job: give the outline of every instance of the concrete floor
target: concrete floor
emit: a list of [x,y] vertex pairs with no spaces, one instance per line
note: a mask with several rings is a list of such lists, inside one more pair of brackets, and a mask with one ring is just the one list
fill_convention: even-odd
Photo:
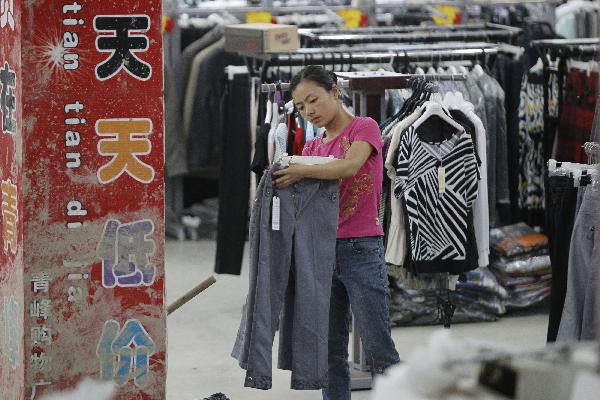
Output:
[[[232,400],[282,400],[316,400],[321,398],[320,393],[313,391],[302,392],[289,390],[290,372],[273,370],[273,390],[261,391],[243,388],[245,373],[229,355],[234,341],[241,315],[241,309],[248,290],[247,263],[246,258],[241,277],[223,275],[217,277],[217,283],[196,298],[168,317],[168,361],[167,400],[200,400],[214,393],[223,392]],[[171,303],[201,281],[213,274],[214,258],[216,243],[212,241],[182,242],[168,241],[166,245],[166,267],[167,303]],[[545,345],[547,315],[505,318],[493,323],[455,325],[452,329],[454,335],[528,347]],[[422,327],[408,328],[394,328],[393,336],[401,357],[405,357],[418,345],[423,343],[432,331],[440,328]],[[353,392],[353,400],[369,400],[369,391]]]

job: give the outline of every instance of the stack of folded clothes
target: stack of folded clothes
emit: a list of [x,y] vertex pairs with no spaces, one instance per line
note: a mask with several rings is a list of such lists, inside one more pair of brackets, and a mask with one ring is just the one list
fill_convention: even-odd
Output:
[[492,229],[490,233],[490,242],[493,256],[490,269],[501,287],[505,289],[507,295],[503,302],[507,309],[521,309],[537,305],[550,296],[552,278],[548,244],[548,237],[536,231],[524,223],[519,223],[513,225]]

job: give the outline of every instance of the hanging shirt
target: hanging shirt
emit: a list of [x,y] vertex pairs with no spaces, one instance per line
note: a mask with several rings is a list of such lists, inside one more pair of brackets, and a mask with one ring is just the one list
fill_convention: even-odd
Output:
[[277,127],[275,131],[274,138],[275,149],[273,157],[273,163],[277,162],[287,153],[288,131],[288,126],[284,123],[280,123]]
[[394,197],[394,188],[396,177],[396,172],[395,163],[397,159],[397,152],[402,135],[408,127],[414,123],[422,114],[422,107],[417,107],[416,111],[394,125],[390,135],[392,136],[390,146],[386,155],[385,163],[385,167],[387,174],[391,181],[390,212],[391,216],[390,223],[387,235],[387,242],[385,252],[385,259],[387,263],[394,265],[403,266],[406,255],[406,237],[405,220],[403,211],[403,199]]
[[445,272],[460,273],[475,267],[474,265],[466,265],[467,255],[467,240],[468,224],[472,206],[477,197],[479,171],[471,137],[463,130],[444,142],[437,144],[432,144],[421,141],[414,126],[410,126],[401,140],[395,189],[395,195],[404,197],[407,215],[410,241],[410,255],[416,271],[424,273]]
[[294,132],[294,137],[292,153],[290,154],[297,155],[301,155],[302,153],[305,142],[305,133],[303,128],[301,124],[300,125],[296,119],[296,126]]
[[333,156],[338,159],[344,159],[352,144],[356,141],[364,141],[372,146],[373,152],[355,176],[340,181],[340,209],[337,238],[344,238],[378,236],[383,236],[383,230],[378,217],[378,212],[382,188],[383,172],[382,145],[381,133],[377,124],[373,119],[366,117],[354,117],[350,124],[336,137],[329,142],[323,143],[324,133],[320,134],[316,138],[305,145],[303,155],[328,157]]

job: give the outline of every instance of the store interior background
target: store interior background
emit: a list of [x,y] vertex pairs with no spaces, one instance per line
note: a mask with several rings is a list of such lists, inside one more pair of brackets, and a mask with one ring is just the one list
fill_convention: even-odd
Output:
[[[240,276],[218,274],[216,283],[180,309],[168,317],[168,361],[167,400],[198,400],[220,391],[233,400],[258,399],[320,399],[320,393],[312,391],[293,391],[289,389],[290,373],[273,368],[273,389],[264,392],[243,387],[245,372],[230,355],[237,331],[248,288],[248,256],[246,247]],[[219,183],[223,177],[217,166],[210,166],[202,170],[177,176],[167,181],[166,303],[170,304],[198,283],[214,274],[216,249]],[[510,312],[493,322],[452,324],[451,333],[462,338],[469,338],[529,348],[545,347],[548,324],[549,299],[531,308]],[[393,7],[415,13],[411,24],[431,21],[431,7],[440,2],[421,1],[365,0],[357,4],[381,22],[395,19]],[[179,11],[187,7],[215,9],[220,8],[233,15],[243,15],[249,7],[284,15],[286,7],[303,1],[221,1],[180,0]],[[442,327],[438,326],[411,326],[393,327],[392,334],[401,358],[406,358],[418,346],[424,344],[430,335]],[[487,1],[449,1],[441,3],[461,3],[462,10],[477,15],[477,6],[487,19],[495,6]],[[333,9],[339,6],[348,6],[349,1],[309,2],[311,7],[326,3]],[[361,400],[369,399],[370,391],[355,391],[352,399]],[[165,12],[168,16],[175,9],[172,1],[165,0]],[[277,358],[277,336],[274,345],[274,366]],[[501,1],[497,3],[526,3],[513,1]],[[207,18],[208,12],[196,17]],[[166,39],[165,46],[173,45]],[[383,8],[374,8],[376,2]],[[399,25],[408,23],[400,20]]]

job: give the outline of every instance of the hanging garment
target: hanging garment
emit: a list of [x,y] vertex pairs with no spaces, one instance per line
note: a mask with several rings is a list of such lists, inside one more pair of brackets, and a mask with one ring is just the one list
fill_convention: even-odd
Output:
[[267,155],[268,139],[269,133],[271,129],[271,123],[265,123],[259,129],[255,143],[255,147],[253,159],[250,168],[256,175],[258,183],[262,177],[264,170],[268,167],[269,163],[268,154]]
[[[483,267],[489,265],[489,256],[490,252],[489,247],[489,214],[487,172],[487,152],[485,140],[485,133],[482,122],[473,112],[470,103],[466,103],[458,110],[450,110],[452,117],[463,124],[468,124],[469,122],[473,124],[473,132],[472,139],[475,146],[475,154],[479,164],[480,173],[477,198],[473,204],[473,224],[478,254],[478,266]],[[463,113],[463,110],[471,110],[467,114]]]
[[185,86],[185,95],[182,108],[182,126],[186,139],[189,140],[190,134],[192,127],[192,120],[194,117],[194,107],[199,104],[199,98],[204,96],[204,91],[208,88],[203,88],[199,82],[202,78],[201,73],[208,73],[205,69],[208,64],[205,64],[206,60],[216,52],[220,47],[224,45],[224,40],[222,38],[203,49],[194,56],[190,67],[189,78],[184,82]]
[[406,232],[402,198],[397,198],[394,194],[394,188],[396,177],[396,165],[398,149],[402,135],[408,127],[414,123],[422,115],[422,107],[418,107],[416,111],[407,117],[395,124],[390,134],[391,140],[385,161],[385,168],[387,175],[391,181],[390,188],[391,208],[390,225],[388,230],[385,254],[385,262],[399,266],[403,266],[406,255]]
[[598,72],[589,72],[576,69],[571,69],[568,73],[566,80],[565,92],[561,115],[556,147],[556,159],[563,161],[569,161],[583,163],[588,163],[588,158],[582,146],[588,141],[591,136],[594,116],[598,94],[597,88],[598,80]]
[[[544,208],[544,178],[545,164],[543,150],[544,118],[543,112],[544,106],[543,86],[541,82],[541,78],[535,71],[524,75],[521,93],[519,112],[519,158],[520,162],[519,175],[519,207],[526,211],[538,211]],[[530,221],[530,225],[536,225]]]
[[294,135],[293,145],[291,154],[296,155],[301,155],[305,144],[305,134],[304,129],[301,123],[300,124],[297,118],[295,121],[295,128],[293,133]]
[[165,65],[164,73],[165,79],[164,89],[165,103],[165,171],[168,177],[183,175],[188,173],[187,164],[187,156],[185,148],[186,137],[181,126],[182,122],[178,99],[174,74],[173,69]]
[[[484,94],[473,77],[469,76],[465,82],[463,82],[466,87],[466,92],[461,91],[465,100],[473,104],[475,113],[480,119],[484,127],[486,134],[487,156],[489,168],[488,169],[488,194],[489,218],[490,226],[496,226],[496,220],[498,199],[497,192],[499,187],[496,176],[496,164],[497,160],[496,155],[496,142],[495,138],[488,140],[488,118],[486,106],[486,102],[490,105],[494,101],[490,93]],[[495,125],[495,117],[493,121]]]
[[[276,163],[261,179],[250,219],[250,274],[249,291],[232,355],[247,372],[244,386],[260,389],[270,389],[272,385],[272,349],[274,336],[278,326],[280,333],[280,351],[279,368],[292,370],[291,388],[298,390],[317,390],[326,386],[328,373],[328,335],[329,305],[332,277],[336,259],[336,232],[339,211],[338,180],[326,180],[304,179],[284,189],[277,189],[272,185],[273,174],[279,167]],[[277,218],[273,204],[275,197],[279,199],[279,230],[271,229]]]
[[[546,164],[549,159],[557,157],[554,153],[554,147],[559,125],[560,109],[562,105],[564,75],[557,72],[552,71],[548,71],[548,98],[547,102],[548,108],[545,116],[544,127],[543,148],[544,160]],[[558,64],[556,68],[558,71]]]
[[273,164],[274,160],[275,146],[275,142],[276,132],[279,125],[279,108],[277,103],[272,103],[272,112],[271,129],[269,130],[267,144],[267,152],[269,165]]
[[578,188],[574,187],[573,179],[565,176],[550,176],[547,180],[546,188],[547,190],[545,211],[546,215],[546,232],[549,238],[549,246],[552,271],[552,280],[551,299],[547,337],[548,342],[556,341],[567,290],[569,250],[575,220]]
[[488,120],[488,129],[493,130],[493,135],[489,135],[487,130],[485,136],[496,143],[488,147],[488,152],[495,151],[493,158],[495,162],[494,170],[496,185],[496,204],[497,212],[496,216],[493,220],[497,226],[502,223],[502,215],[505,220],[508,213],[507,208],[510,204],[509,178],[508,155],[507,128],[507,122],[505,106],[505,95],[504,91],[496,79],[483,72],[476,81],[487,98],[492,99],[486,101],[486,112]]
[[[222,135],[222,116],[226,114],[224,110],[224,104],[226,85],[225,80],[213,78],[219,75],[227,65],[233,64],[234,56],[225,52],[223,38],[201,52],[194,60],[192,75],[196,77],[196,86],[191,85],[193,101],[190,108],[187,146],[188,154],[188,166],[191,171],[197,171],[210,166],[219,165],[222,153],[221,139]],[[191,88],[188,84],[188,93]]]
[[215,273],[226,274],[240,275],[247,232],[247,227],[250,191],[250,175],[248,171],[251,149],[249,132],[250,126],[250,91],[248,74],[239,74],[234,76],[233,80],[228,82],[229,88],[227,99],[228,110],[235,113],[236,118],[224,118],[223,146],[228,149],[222,156],[220,168],[220,176],[228,178],[220,180],[219,187],[219,207],[215,264]]
[[201,37],[183,49],[181,54],[182,72],[182,82],[187,83],[191,76],[193,63],[196,56],[203,50],[215,43],[223,37],[224,29],[224,25],[217,25]]
[[288,141],[288,126],[284,123],[280,123],[277,127],[275,131],[274,138],[275,149],[273,157],[273,162],[276,163],[287,153]]
[[411,259],[416,270],[423,273],[448,272],[455,274],[474,269],[477,265],[469,265],[467,261],[467,233],[469,229],[469,216],[473,203],[477,197],[477,191],[479,171],[471,137],[463,130],[447,141],[437,144],[431,144],[421,141],[413,124],[402,137],[399,156],[396,183],[394,192],[397,197],[404,196],[410,242]]
[[569,254],[567,289],[566,296],[556,342],[566,342],[596,339],[596,316],[597,312],[596,303],[598,256],[595,231],[598,221],[598,190],[591,187],[584,188],[583,198],[574,225]]

